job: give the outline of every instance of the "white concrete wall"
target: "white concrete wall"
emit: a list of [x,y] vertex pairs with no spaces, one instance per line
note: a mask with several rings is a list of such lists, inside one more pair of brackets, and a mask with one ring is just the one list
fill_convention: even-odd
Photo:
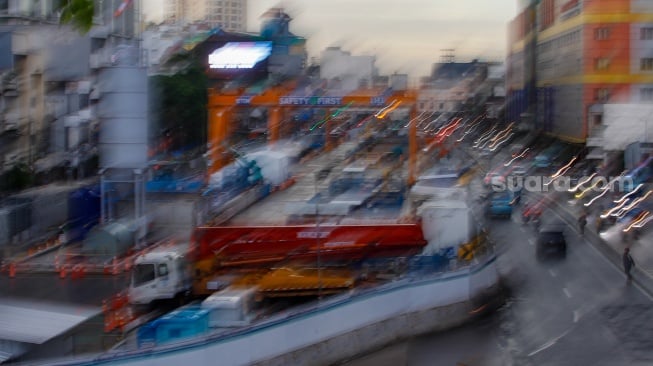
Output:
[[649,142],[653,141],[653,105],[649,104],[605,104],[604,109],[603,123],[607,126],[603,133],[604,141],[603,149],[609,151],[624,150],[629,143],[636,142]]
[[649,0],[631,0],[631,13],[653,13],[653,3]]
[[[641,40],[641,28],[649,28],[653,26],[653,23],[632,23],[630,27],[630,52],[631,74],[653,74],[653,71],[641,71],[641,58],[649,58],[653,57],[653,40]],[[653,1],[649,0],[652,9],[653,7]],[[632,96],[636,98],[638,96],[634,95]],[[649,11],[653,12],[653,9]]]
[[119,362],[124,365],[142,365],[146,366],[211,364],[230,365],[271,364],[288,365],[328,365],[356,354],[383,346],[400,339],[430,331],[458,325],[470,318],[471,299],[498,284],[495,257],[477,266],[435,277],[401,281],[352,297],[342,296],[323,303],[319,308],[293,314],[284,314],[252,327],[226,335],[202,338],[172,345],[128,353],[109,355],[77,362],[57,362],[57,364],[98,364]]

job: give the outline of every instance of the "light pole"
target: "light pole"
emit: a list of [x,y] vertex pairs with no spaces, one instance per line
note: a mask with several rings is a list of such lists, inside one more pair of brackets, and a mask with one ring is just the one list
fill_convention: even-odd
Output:
[[319,206],[318,181],[320,177],[320,173],[319,171],[314,174],[315,206],[315,234],[317,246],[317,263],[318,285],[318,302],[322,301],[321,300],[322,281],[321,276],[321,248],[320,233]]

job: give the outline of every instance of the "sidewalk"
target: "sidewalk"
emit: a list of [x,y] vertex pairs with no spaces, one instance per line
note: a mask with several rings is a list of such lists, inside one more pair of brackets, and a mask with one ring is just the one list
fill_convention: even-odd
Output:
[[[629,247],[636,264],[632,271],[633,282],[639,285],[650,294],[653,295],[653,230],[645,226],[640,229],[640,236],[636,239],[623,237],[622,230],[628,224],[624,223],[617,223],[601,233],[597,232],[596,218],[600,213],[596,211],[589,214],[583,237],[589,242],[614,265],[623,271],[622,256],[624,248]],[[556,199],[554,208],[561,216],[579,235],[577,221],[584,207],[581,202],[561,199]]]

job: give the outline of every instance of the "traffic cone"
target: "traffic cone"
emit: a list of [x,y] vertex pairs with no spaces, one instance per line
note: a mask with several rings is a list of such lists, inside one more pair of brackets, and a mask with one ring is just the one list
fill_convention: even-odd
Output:
[[66,270],[65,266],[61,266],[59,272],[59,278],[63,279],[64,278],[66,277]]
[[10,278],[14,278],[16,273],[16,270],[15,263],[11,262],[9,266],[9,276]]
[[119,272],[119,268],[118,266],[116,257],[113,257],[112,264],[112,273],[113,275],[117,275]]

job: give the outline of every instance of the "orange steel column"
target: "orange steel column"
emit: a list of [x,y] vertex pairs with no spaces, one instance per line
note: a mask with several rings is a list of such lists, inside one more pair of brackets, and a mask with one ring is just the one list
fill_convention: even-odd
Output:
[[209,109],[208,137],[209,135],[209,153],[211,161],[209,168],[209,174],[213,174],[222,168],[226,164],[225,153],[225,145],[228,135],[228,126],[230,114],[228,108],[217,108],[213,107]]
[[416,170],[417,162],[417,153],[418,149],[417,144],[417,110],[415,104],[411,108],[409,118],[409,156],[408,179],[408,185],[411,186],[416,182],[417,168]]
[[282,111],[280,107],[271,107],[268,112],[268,129],[269,135],[268,140],[269,144],[274,144],[279,138],[279,133],[281,121],[281,113]]

